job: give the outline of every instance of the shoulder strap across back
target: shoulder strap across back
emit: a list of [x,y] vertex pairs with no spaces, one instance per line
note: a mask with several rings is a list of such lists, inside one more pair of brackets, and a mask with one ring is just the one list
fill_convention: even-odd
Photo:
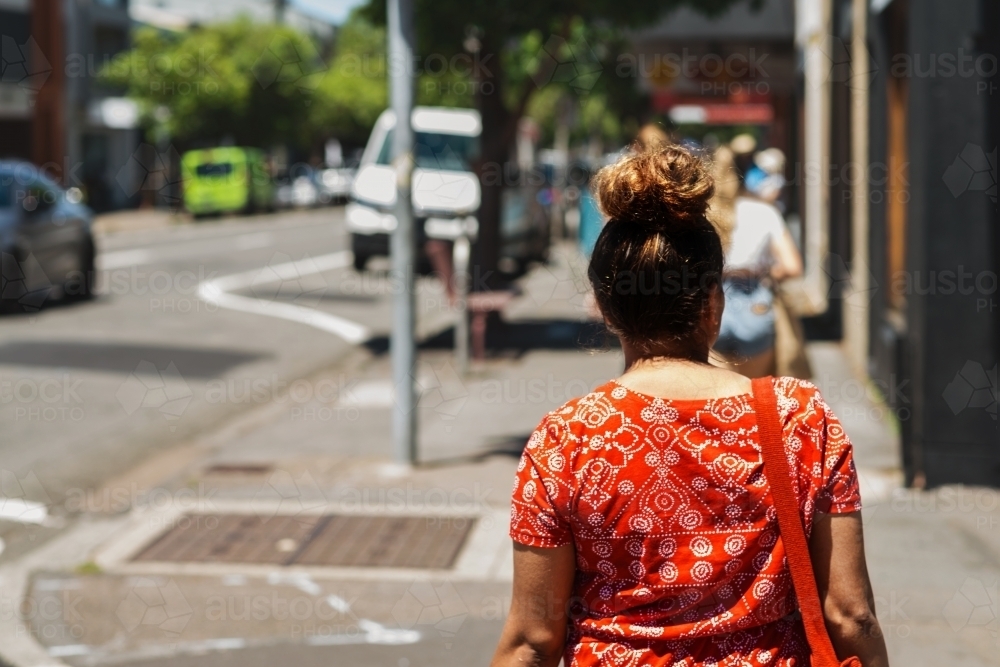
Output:
[[[838,660],[826,627],[799,505],[792,483],[792,479],[784,446],[782,425],[772,376],[753,380],[753,392],[759,439],[761,444],[765,471],[778,519],[780,536],[785,549],[788,566],[801,613],[808,643],[812,653],[812,667],[837,667],[843,664]],[[843,663],[860,665],[855,658]]]

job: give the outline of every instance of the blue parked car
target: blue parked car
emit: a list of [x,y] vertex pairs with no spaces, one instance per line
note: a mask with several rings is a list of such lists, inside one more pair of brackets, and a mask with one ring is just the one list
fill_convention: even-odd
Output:
[[89,298],[93,294],[95,267],[95,248],[91,230],[93,212],[80,202],[80,192],[74,188],[68,193],[33,165],[25,162],[0,161],[0,311],[15,312],[36,312],[51,296],[75,299]]

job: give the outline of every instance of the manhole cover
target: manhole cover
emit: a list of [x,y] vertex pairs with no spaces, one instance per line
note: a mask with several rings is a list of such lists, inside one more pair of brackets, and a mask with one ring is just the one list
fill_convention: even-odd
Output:
[[472,518],[346,515],[260,517],[252,515],[212,515],[194,514],[185,516],[134,557],[134,561],[239,563],[355,567],[384,567],[446,569],[452,566],[474,523]]

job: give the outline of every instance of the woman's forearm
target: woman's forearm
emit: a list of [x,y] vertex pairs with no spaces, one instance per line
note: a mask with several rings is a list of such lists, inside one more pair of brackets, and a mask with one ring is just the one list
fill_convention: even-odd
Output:
[[533,641],[524,633],[509,633],[506,628],[490,667],[557,667],[562,656],[563,644],[553,641]]
[[834,619],[827,618],[827,628],[838,656],[842,659],[852,656],[857,656],[864,667],[888,667],[888,657],[883,635],[878,620],[873,612],[865,611],[857,614],[844,615]]

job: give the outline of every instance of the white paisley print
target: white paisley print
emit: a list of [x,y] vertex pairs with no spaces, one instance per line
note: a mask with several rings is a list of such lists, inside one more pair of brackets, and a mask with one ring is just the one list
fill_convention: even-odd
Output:
[[[582,602],[572,624],[564,662],[571,666],[631,667],[641,665],[728,667],[743,666],[808,667],[808,652],[795,604],[760,453],[753,397],[748,395],[706,400],[668,400],[637,393],[611,382],[547,415],[529,439],[520,462],[512,500],[511,537],[519,543],[542,548],[574,544],[577,564],[574,597]],[[775,379],[789,462],[807,531],[811,530],[815,513],[846,513],[861,510],[850,441],[813,384],[791,378]]]

